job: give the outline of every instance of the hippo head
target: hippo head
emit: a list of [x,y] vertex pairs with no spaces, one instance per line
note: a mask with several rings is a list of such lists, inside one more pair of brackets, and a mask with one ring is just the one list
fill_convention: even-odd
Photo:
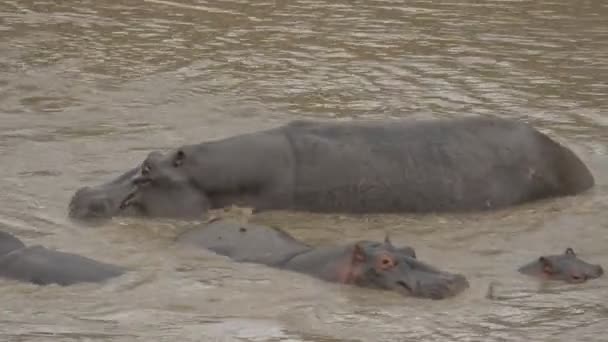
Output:
[[19,239],[8,233],[0,231],[0,257],[7,254],[11,252],[25,247],[24,243],[19,240]]
[[383,244],[366,241],[361,241],[353,245],[349,268],[344,277],[343,282],[365,287],[389,290],[408,296],[436,299],[441,299],[454,296],[470,286],[464,275],[445,272],[417,260],[413,249],[408,247],[404,248],[395,248],[387,237]]
[[136,216],[174,218],[201,218],[210,206],[207,196],[188,180],[175,170],[174,165],[167,165],[168,159],[162,157],[161,152],[151,152],[141,165],[129,171],[112,181],[93,187],[85,187],[78,190],[72,198],[69,207],[69,216],[74,219],[85,220],[105,219],[117,216]]
[[557,255],[542,256],[532,262],[520,267],[519,272],[529,275],[543,277],[547,279],[564,281],[570,283],[582,283],[590,279],[598,278],[603,275],[603,270],[601,266],[590,264],[577,257],[572,248],[567,248],[563,254]]

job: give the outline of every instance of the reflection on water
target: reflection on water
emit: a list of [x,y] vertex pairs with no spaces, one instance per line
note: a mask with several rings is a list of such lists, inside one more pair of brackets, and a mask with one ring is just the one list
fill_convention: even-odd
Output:
[[[238,1],[169,0],[101,1],[4,0],[0,7],[0,225],[27,241],[133,267],[132,273],[104,285],[92,284],[63,288],[0,282],[2,309],[0,336],[5,340],[49,341],[97,340],[356,341],[512,341],[604,341],[606,331],[608,287],[604,278],[581,285],[541,284],[517,274],[516,267],[541,255],[572,247],[585,259],[608,266],[608,225],[608,92],[607,5],[600,1],[449,1]],[[236,264],[207,252],[194,253],[173,247],[172,238],[184,227],[183,223],[119,219],[101,227],[85,228],[65,220],[67,201],[77,186],[101,181],[132,166],[150,151],[274,126],[295,118],[455,117],[474,114],[525,119],[577,151],[593,170],[598,184],[591,192],[576,197],[541,202],[497,212],[466,215],[372,215],[361,217],[277,212],[254,216],[251,221],[282,226],[298,237],[315,244],[382,238],[389,231],[394,243],[413,244],[420,256],[449,270],[465,273],[472,287],[460,297],[445,301],[405,299],[393,294],[341,286],[254,265]],[[485,297],[490,283],[495,283],[493,300]]]

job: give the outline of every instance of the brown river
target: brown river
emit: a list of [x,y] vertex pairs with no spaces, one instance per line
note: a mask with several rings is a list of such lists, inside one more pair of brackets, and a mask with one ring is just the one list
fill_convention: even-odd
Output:
[[[429,0],[254,0],[1,0],[0,13],[0,228],[32,243],[134,268],[131,273],[106,283],[43,287],[0,280],[0,341],[544,341],[608,341],[608,277],[581,284],[540,283],[516,272],[517,267],[543,254],[559,253],[571,246],[583,259],[608,266],[608,1]],[[305,276],[254,265],[235,263],[209,252],[179,250],[172,239],[189,224],[166,220],[116,219],[97,227],[79,225],[66,218],[68,199],[78,187],[102,182],[135,165],[151,151],[272,127],[296,118],[350,120],[364,118],[447,118],[469,115],[488,115],[525,120],[576,151],[595,173],[596,187],[580,196],[548,200],[488,213],[426,215],[319,215],[283,212],[248,215],[246,209],[215,213],[239,220],[279,226],[307,242],[319,245],[364,239],[382,239],[388,231],[394,243],[414,245],[419,257],[447,270],[465,273],[472,287],[453,299],[433,301],[327,283]],[[485,296],[493,283],[493,296]]]

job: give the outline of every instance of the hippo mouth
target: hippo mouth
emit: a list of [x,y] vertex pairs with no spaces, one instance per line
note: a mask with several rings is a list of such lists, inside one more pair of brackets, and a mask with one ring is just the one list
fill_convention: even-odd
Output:
[[585,283],[588,279],[587,275],[571,275],[569,279],[568,278],[568,282],[576,284],[583,283]]
[[414,292],[410,286],[408,285],[403,281],[397,281],[396,283],[399,287],[400,291],[398,292],[402,292],[405,295],[409,296],[413,295]]
[[128,193],[126,197],[120,202],[119,209],[122,211],[128,208],[138,204],[137,201],[137,195],[140,188],[149,185],[152,181],[148,178],[143,176],[139,176],[132,180],[132,184],[134,185],[134,189]]
[[455,275],[443,273],[437,274],[427,273],[426,276],[431,277],[426,280],[414,280],[410,281],[398,280],[394,283],[393,289],[405,296],[409,296],[439,300],[452,297],[469,287],[468,281],[461,275]]
[[122,200],[119,206],[119,210],[124,210],[136,204],[136,197],[137,191],[132,191]]

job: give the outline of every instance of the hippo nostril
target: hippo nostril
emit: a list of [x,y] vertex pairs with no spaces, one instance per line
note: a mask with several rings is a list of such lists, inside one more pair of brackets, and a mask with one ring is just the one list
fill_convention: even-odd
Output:
[[147,164],[145,164],[141,169],[141,175],[144,176],[148,176],[150,174],[151,170],[151,166]]

